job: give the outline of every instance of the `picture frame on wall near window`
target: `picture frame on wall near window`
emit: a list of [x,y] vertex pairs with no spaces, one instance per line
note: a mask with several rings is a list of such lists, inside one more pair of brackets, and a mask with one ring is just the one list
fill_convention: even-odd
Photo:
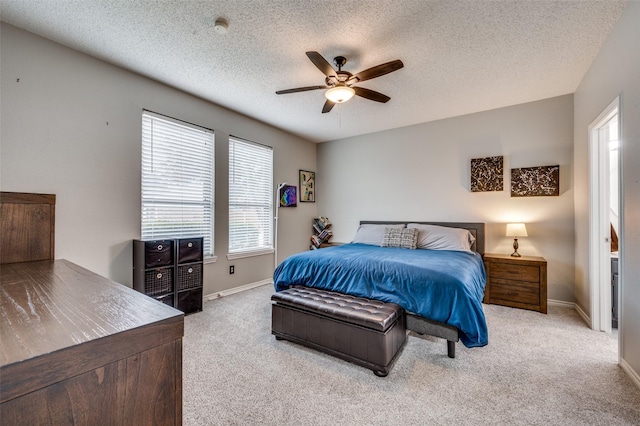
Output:
[[300,202],[315,202],[315,172],[303,170],[299,170],[299,178],[300,198]]
[[280,200],[280,207],[297,207],[297,195],[296,193],[297,187],[293,185],[284,185],[280,190],[279,198]]

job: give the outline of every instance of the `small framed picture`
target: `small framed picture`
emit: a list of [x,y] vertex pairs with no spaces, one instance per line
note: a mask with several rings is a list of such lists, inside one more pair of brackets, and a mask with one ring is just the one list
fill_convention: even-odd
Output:
[[300,198],[300,202],[315,202],[315,172],[307,171],[303,170],[299,170],[299,176]]
[[279,198],[280,200],[280,207],[297,207],[297,195],[296,191],[297,187],[290,185],[284,185],[280,190]]

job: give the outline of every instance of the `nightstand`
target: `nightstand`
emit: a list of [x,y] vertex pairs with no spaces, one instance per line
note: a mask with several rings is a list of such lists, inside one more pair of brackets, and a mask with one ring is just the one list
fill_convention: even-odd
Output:
[[486,253],[483,258],[487,275],[487,280],[483,303],[502,305],[538,311],[547,314],[547,261],[542,257],[525,256],[519,257],[513,257],[509,255]]

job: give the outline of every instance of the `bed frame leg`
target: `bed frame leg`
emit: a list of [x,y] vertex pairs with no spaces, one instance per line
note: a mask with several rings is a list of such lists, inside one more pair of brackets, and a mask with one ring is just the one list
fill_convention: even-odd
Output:
[[447,353],[449,358],[455,358],[455,343],[457,342],[447,340]]

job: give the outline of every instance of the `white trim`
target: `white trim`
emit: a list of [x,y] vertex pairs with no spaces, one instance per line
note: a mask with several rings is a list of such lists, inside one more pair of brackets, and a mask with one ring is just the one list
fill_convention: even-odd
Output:
[[265,255],[274,253],[274,249],[265,249],[263,250],[250,251],[244,252],[233,253],[229,253],[225,256],[227,256],[227,260],[232,260],[257,256]]
[[563,301],[558,300],[548,299],[547,304],[549,306],[553,306],[566,308],[570,308],[574,309],[587,325],[591,329],[591,320],[588,315],[584,312],[580,306],[573,302],[569,302]]
[[575,309],[577,305],[573,302],[562,301],[560,300],[548,299],[547,302],[547,306],[552,306]]
[[583,311],[581,307],[576,304],[575,305],[575,309],[579,316],[584,320],[587,325],[587,326],[591,327],[591,324],[592,322],[588,315]]
[[[611,315],[610,264],[609,249],[605,250],[604,246],[610,244],[609,227],[609,198],[608,181],[609,177],[608,136],[602,134],[603,126],[617,114],[620,121],[620,96],[617,96],[599,115],[588,127],[589,139],[589,183],[589,205],[589,282],[591,317],[590,328],[611,333]],[[623,234],[621,226],[618,234]]]
[[[619,103],[618,114],[618,138],[619,142],[618,151],[618,174],[619,178],[618,187],[619,194],[618,199],[618,222],[619,226],[618,235],[619,259],[618,264],[618,298],[617,302],[618,310],[618,349],[619,363],[623,362],[624,332],[625,325],[622,319],[624,314],[624,309],[621,302],[624,300],[626,284],[626,239],[624,230],[626,229],[625,200],[624,194],[625,189],[624,172],[624,164],[623,160],[626,149],[624,129],[624,112],[621,95],[618,96]],[[634,370],[629,366],[630,372]],[[636,377],[639,375],[634,372]],[[638,384],[638,380],[634,383]]]
[[203,296],[205,301],[209,301],[228,296],[237,293],[259,287],[265,285],[269,284],[273,284],[273,279],[266,279],[261,281],[253,283],[248,284],[219,292]]
[[640,374],[639,374],[622,358],[619,359],[619,364],[621,368],[625,371],[635,385],[640,389]]
[[214,263],[217,262],[217,256],[211,256],[209,257],[205,257],[204,260],[204,264]]

